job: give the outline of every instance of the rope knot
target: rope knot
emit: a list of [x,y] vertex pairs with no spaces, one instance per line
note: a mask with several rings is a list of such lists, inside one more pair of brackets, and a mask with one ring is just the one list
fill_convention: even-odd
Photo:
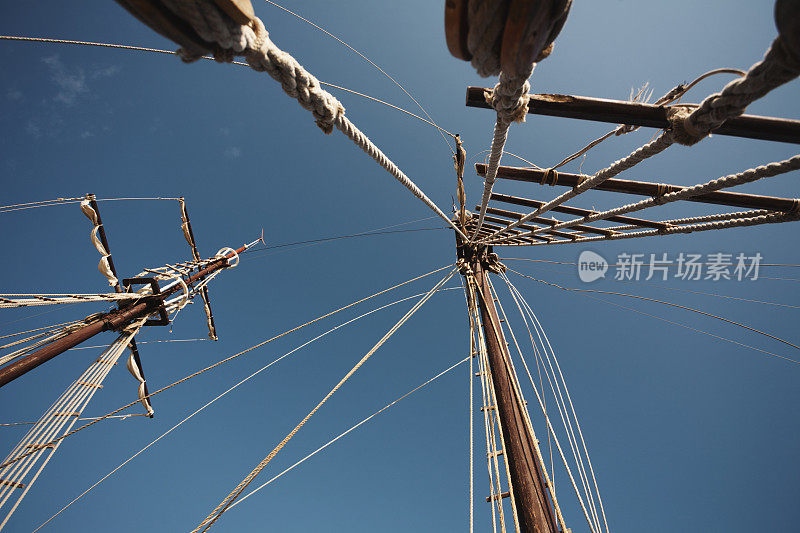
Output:
[[669,108],[667,118],[670,123],[670,129],[673,140],[681,145],[691,146],[708,136],[708,131],[702,131],[693,123],[692,116],[692,109],[684,107]]
[[526,77],[523,82],[518,78],[507,76],[502,72],[499,81],[491,92],[486,92],[485,95],[486,100],[496,111],[498,115],[498,120],[506,123],[517,122],[524,122],[528,111],[530,84]]

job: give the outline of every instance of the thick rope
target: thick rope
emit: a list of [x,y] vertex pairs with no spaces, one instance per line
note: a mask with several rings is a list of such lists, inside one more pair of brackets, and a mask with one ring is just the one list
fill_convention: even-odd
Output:
[[[248,64],[256,71],[268,73],[272,78],[281,83],[284,92],[297,100],[300,105],[314,115],[317,125],[328,135],[335,127],[341,131],[419,199],[466,239],[454,223],[375,145],[344,115],[345,109],[337,99],[321,87],[319,81],[299,64],[291,55],[277,47],[270,39],[262,21],[256,16],[248,26],[241,26],[229,18],[210,0],[164,0],[165,4],[177,15],[188,22],[201,38],[219,45],[213,56],[219,61],[232,62],[235,55],[244,56]],[[182,49],[177,52],[185,62],[191,62],[200,59],[200,55],[193,55]]]
[[365,55],[343,40],[320,26],[298,14],[270,0],[264,0],[268,3],[301,20],[312,26],[338,42],[360,57],[380,72],[393,83],[410,98],[425,115],[427,119],[418,116],[410,112],[372,97],[343,88],[334,86],[330,84],[324,84],[343,90],[374,100],[413,116],[437,128],[440,134],[450,150],[453,151],[448,140],[444,136],[445,132],[451,137],[455,137],[455,135],[438,126],[428,112],[411,93],[406,90],[404,86],[377,64],[370,59]]
[[487,95],[487,99],[497,113],[497,118],[494,129],[484,186],[484,190],[480,206],[477,224],[471,239],[475,240],[483,223],[488,203],[496,177],[500,161],[507,138],[509,129],[512,122],[524,122],[528,107],[530,85],[527,78],[532,74],[535,64],[532,64],[526,77],[512,77],[500,72],[500,78],[491,95]]
[[[655,197],[560,223],[548,228],[538,229],[515,237],[524,237],[538,234],[543,231],[564,229],[578,225],[607,219],[613,216],[639,211],[647,208],[687,199],[719,190],[753,182],[760,179],[777,176],[789,172],[800,169],[800,154],[789,159],[748,169],[742,172],[726,176],[674,192]],[[614,228],[617,232],[620,228]]]
[[454,268],[409,310],[356,364],[331,390],[296,426],[242,481],[233,491],[220,502],[217,506],[192,532],[207,531],[222,515],[249,484],[267,465],[308,421],[335,393],[404,323],[448,281],[458,269]]
[[[653,105],[667,105],[679,99],[700,82],[714,75],[723,74],[734,74],[738,76],[745,76],[746,72],[738,69],[726,68],[719,68],[707,72],[697,77],[692,82],[679,84],[653,103]],[[549,167],[549,170],[555,170],[565,165],[583,155],[601,143],[613,136],[619,136],[636,131],[641,127],[637,126],[622,124],[621,125],[589,143],[579,150],[564,158],[558,163],[553,166]],[[634,102],[647,103],[650,95],[646,94],[648,84],[646,82],[635,94],[632,89],[629,101]]]
[[[688,217],[676,219],[671,219],[660,222],[666,225],[677,225],[726,220],[740,219],[769,214],[773,213],[773,211],[765,210],[750,210],[745,211],[726,213],[719,213],[694,217]],[[630,225],[624,225],[614,226],[613,230],[619,232],[637,229],[641,229],[641,226],[634,224]]]
[[800,60],[788,50],[779,36],[772,44],[762,61],[752,66],[744,77],[729,82],[720,93],[711,94],[695,109],[680,120],[674,121],[675,141],[687,145],[695,144],[704,138],[730,118],[741,115],[749,104],[776,88],[800,76]]
[[[56,44],[62,44],[120,49],[132,51],[138,51],[171,55],[178,55],[175,51],[106,43],[56,39],[0,35],[0,40],[6,40],[26,42],[36,42]],[[455,135],[434,122],[393,104],[366,94],[342,86],[322,81],[318,81],[322,85],[344,91],[381,104],[394,109],[415,118],[436,128],[442,133],[454,138]],[[130,198],[98,199],[95,201],[124,200],[180,200],[180,198]],[[52,200],[43,203],[59,202],[80,201],[82,198]],[[248,67],[248,63],[232,60],[231,64]],[[15,207],[13,206],[0,206],[0,213],[5,212],[6,207]],[[214,60],[213,56],[201,56],[205,60]],[[301,18],[314,26],[320,28],[309,21]],[[286,11],[298,17],[300,16],[287,10]],[[32,207],[20,207],[19,209],[27,209]],[[284,10],[286,8],[273,4]],[[412,100],[416,100],[409,94]],[[12,211],[18,209],[8,209]],[[394,79],[390,77],[396,83]]]
[[[491,93],[485,96],[497,113],[482,197],[476,226],[471,241],[476,240],[483,224],[487,207],[510,126],[512,122],[524,122],[528,109],[530,85],[528,81],[537,62],[547,57],[552,49],[552,42],[558,34],[567,16],[571,5],[570,1],[542,1],[521,12],[513,11],[517,6],[506,0],[470,0],[467,5],[467,48],[471,56],[471,62],[480,76],[485,77],[499,75],[499,80]],[[506,27],[507,22],[519,23],[511,18],[516,16],[526,16],[523,29],[518,35]],[[516,57],[511,57],[503,48],[510,45],[516,45]],[[510,39],[506,31],[511,31],[515,38]],[[527,56],[529,50],[535,55]]]

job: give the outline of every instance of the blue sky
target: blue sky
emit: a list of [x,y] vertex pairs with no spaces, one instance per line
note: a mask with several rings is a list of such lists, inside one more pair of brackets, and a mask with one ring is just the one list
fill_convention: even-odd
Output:
[[[270,246],[353,233],[415,221],[398,229],[439,228],[431,212],[338,132],[325,137],[311,119],[272,79],[244,68],[207,62],[185,65],[174,57],[125,51],[2,41],[0,45],[0,163],[4,205],[94,193],[100,198],[186,196],[201,255],[252,240],[263,230]],[[612,531],[788,531],[800,520],[798,365],[610,304],[512,276],[534,308],[554,345],[576,404]],[[463,531],[467,515],[467,369],[463,366],[405,400],[225,515],[216,528],[222,531]],[[43,531],[190,531],[388,329],[412,305],[408,301],[365,318],[286,359],[206,410],[95,489]],[[254,253],[214,282],[210,291],[221,341],[145,344],[140,348],[149,385],[156,388],[343,304],[455,261],[452,232],[441,229],[358,238]],[[771,1],[652,2],[610,0],[576,3],[551,57],[535,69],[532,90],[622,99],[647,81],[658,96],[714,67],[746,68],[760,59],[775,35]],[[462,134],[469,157],[489,146],[493,113],[463,106],[466,85],[492,85],[448,54],[444,40],[441,2],[353,2],[294,1],[285,5],[351,43],[403,83],[444,129]],[[101,423],[64,443],[9,524],[9,531],[30,531],[101,477],[186,415],[251,372],[330,327],[379,305],[428,290],[436,280],[429,277],[392,295],[293,334],[153,399],[157,417]],[[449,290],[433,298],[325,406],[262,474],[263,480],[465,356],[468,349],[463,294]],[[2,292],[104,291],[86,219],[75,205],[2,213]],[[702,309],[794,341],[797,310],[670,290],[681,289],[796,305],[798,269],[766,266],[759,281],[657,281],[651,286],[597,280],[592,288],[636,294]],[[456,191],[450,152],[435,129],[396,111],[347,93],[336,92],[351,118],[446,212]],[[620,253],[761,253],[765,263],[800,264],[794,223],[774,226],[607,243],[499,250],[500,256],[572,262],[587,248],[613,262]],[[0,7],[0,33],[175,48],[113,3],[28,2]],[[371,66],[325,35],[264,2],[253,1],[273,40],[321,80],[350,88],[414,111],[413,102]],[[113,256],[122,277],[188,257],[175,201],[101,202]],[[797,154],[793,145],[714,136],[691,148],[676,146],[620,177],[681,184],[696,183]],[[0,391],[0,422],[34,420],[95,357],[97,350],[68,352]],[[608,125],[534,116],[511,130],[508,150],[547,167],[609,129]],[[797,350],[740,328],[678,309],[626,298],[597,295],[605,300],[797,360]],[[0,318],[0,335],[67,320],[98,310],[74,305],[63,309],[6,310]],[[135,398],[135,381],[119,367],[85,412],[90,416],[103,414]],[[645,129],[597,147],[583,162],[582,172],[594,172],[650,139],[656,131]],[[205,323],[200,305],[184,310],[172,328],[150,328],[141,341],[203,338]],[[800,118],[796,81],[750,106],[749,113]],[[530,276],[572,287],[582,285],[573,266],[506,261]],[[489,528],[481,425],[476,425],[476,529]],[[555,479],[569,528],[588,530],[563,473]],[[742,191],[796,197],[792,174],[743,187]],[[496,191],[547,200],[564,190],[500,181]],[[597,192],[570,203],[583,208],[608,208],[631,198]],[[712,212],[701,206],[670,206],[647,216],[672,218]],[[729,80],[723,76],[704,81],[683,100],[697,102]],[[470,206],[479,201],[482,184],[469,166],[465,179]],[[4,426],[0,442],[9,449],[23,431]]]

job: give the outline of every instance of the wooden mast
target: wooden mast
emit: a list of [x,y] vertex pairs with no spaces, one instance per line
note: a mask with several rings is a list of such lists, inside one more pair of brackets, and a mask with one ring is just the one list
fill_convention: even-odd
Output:
[[[104,331],[122,329],[138,318],[142,318],[159,311],[167,297],[177,292],[182,288],[178,283],[162,292],[142,297],[140,301],[116,310],[95,315],[91,321],[65,336],[46,345],[32,353],[0,369],[0,387],[1,387],[57,356]],[[185,279],[185,283],[189,285],[219,270],[229,267],[229,259],[246,250],[251,246],[260,241],[260,239],[215,259],[194,274]]]
[[459,242],[459,256],[463,257],[474,275],[478,296],[476,303],[480,311],[492,381],[497,399],[496,411],[499,418],[505,447],[503,454],[510,473],[516,513],[521,533],[555,533],[559,531],[536,452],[536,443],[526,419],[526,408],[518,393],[518,385],[510,364],[510,356],[489,284],[488,277],[490,269],[486,246],[468,247]]

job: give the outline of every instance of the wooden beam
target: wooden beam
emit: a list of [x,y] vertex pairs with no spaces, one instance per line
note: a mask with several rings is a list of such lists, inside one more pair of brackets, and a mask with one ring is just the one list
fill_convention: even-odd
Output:
[[[528,113],[542,115],[588,120],[618,124],[624,124],[665,129],[671,127],[667,117],[667,107],[643,103],[558,94],[531,94],[528,106]],[[800,120],[794,120],[745,114],[728,120],[713,132],[715,134],[800,144]],[[466,106],[491,109],[484,96],[489,89],[478,87],[467,87]]]
[[[601,228],[585,225],[576,225],[569,228],[574,231],[579,231],[581,232],[607,236],[616,233],[611,229]],[[522,218],[525,214],[500,209],[487,207],[487,213],[495,214],[509,218],[518,220]],[[560,221],[550,218],[534,217],[529,221],[536,223],[552,226],[564,221]],[[534,227],[528,226],[527,229],[532,230],[541,229]],[[558,236],[564,236],[563,232],[557,232],[562,234]],[[507,221],[501,221],[507,225]],[[557,234],[554,230],[552,234]]]
[[[508,225],[509,221],[504,219],[501,219],[487,215],[489,222],[494,222],[497,224],[488,224],[484,223],[481,232],[483,234],[483,228],[491,230],[486,236],[496,231],[504,228]],[[579,236],[579,234],[556,230],[548,230],[545,232],[556,237],[573,239]],[[528,231],[543,229],[540,227],[522,224],[519,228]],[[508,232],[512,234],[511,235],[524,233],[516,229],[513,229]],[[524,237],[528,239],[535,236],[529,236]],[[485,216],[485,222],[487,219]]]
[[[800,199],[785,198],[723,191],[716,191],[684,199],[684,201],[722,205],[752,209],[764,209],[783,212],[793,212],[800,206]],[[592,189],[597,190],[653,197],[663,194],[680,191],[688,188],[683,186],[640,181],[611,178],[604,181]],[[540,170],[502,166],[498,168],[497,178],[528,182],[541,185],[545,172]],[[559,172],[556,185],[560,186],[573,187],[577,186],[586,176]],[[485,175],[486,165],[478,163],[475,168],[479,176]]]
[[[606,221],[655,229],[661,229],[667,226],[665,223],[624,216],[614,216],[604,219]],[[493,193],[489,199],[507,203],[528,207],[537,209],[546,203],[538,201],[503,194]],[[594,211],[561,205],[552,209],[552,211],[581,216],[587,216],[597,213]]]
[[[490,229],[501,228],[508,225],[509,221],[501,218],[491,216],[491,214],[498,214],[496,213],[490,213],[487,207],[487,214],[484,218],[485,222],[493,222],[500,225],[488,224],[484,223],[484,227],[488,227]],[[519,230],[523,230],[528,231],[541,229],[541,227],[524,224],[518,226]],[[537,234],[528,236],[527,238],[532,238],[548,242],[554,239]],[[521,233],[524,231],[517,231],[513,229],[508,232],[512,234],[516,233]],[[563,235],[555,235],[559,237]]]

